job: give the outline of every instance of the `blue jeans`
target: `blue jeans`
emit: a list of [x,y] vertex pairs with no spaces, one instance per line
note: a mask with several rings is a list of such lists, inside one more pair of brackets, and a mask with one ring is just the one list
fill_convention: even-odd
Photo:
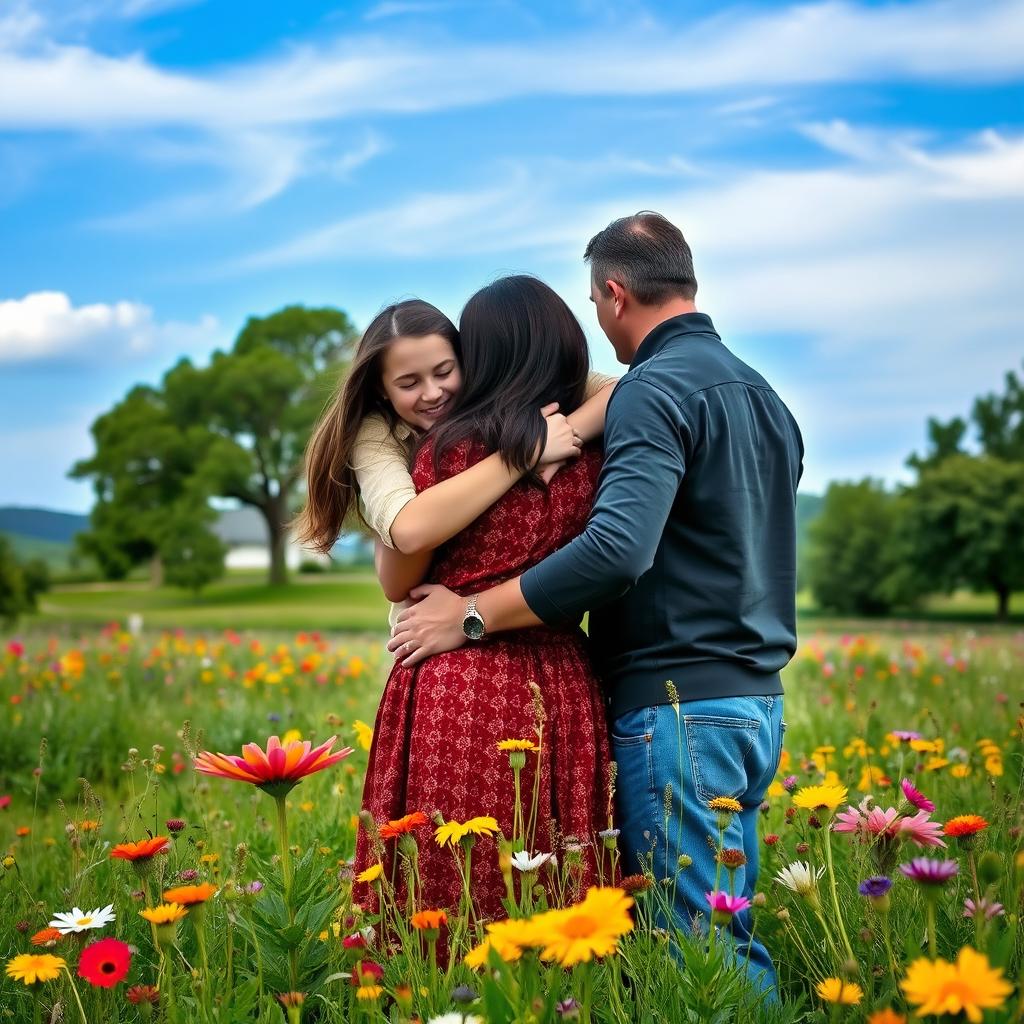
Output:
[[[782,696],[710,698],[680,703],[678,720],[672,704],[650,706],[624,713],[610,726],[613,755],[618,764],[617,813],[625,873],[635,872],[651,865],[656,880],[676,879],[672,924],[686,934],[692,933],[698,913],[702,915],[701,927],[706,931],[711,912],[704,894],[714,889],[717,867],[708,836],[718,848],[719,832],[716,813],[707,804],[715,796],[730,796],[741,802],[742,812],[732,815],[724,835],[724,847],[743,849],[747,863],[734,874],[734,895],[752,896],[758,873],[757,817],[760,805],[779,765],[784,727]],[[777,978],[767,950],[755,937],[751,943],[751,912],[736,914],[730,925],[738,956],[753,983],[763,990],[774,989]],[[677,869],[680,852],[692,858],[692,865],[683,870]],[[672,797],[666,826],[665,790],[670,784]],[[728,873],[722,868],[720,887],[728,892]]]

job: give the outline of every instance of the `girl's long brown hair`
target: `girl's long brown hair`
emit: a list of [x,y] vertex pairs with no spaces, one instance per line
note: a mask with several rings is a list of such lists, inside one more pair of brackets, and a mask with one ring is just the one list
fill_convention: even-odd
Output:
[[421,300],[413,299],[390,305],[377,314],[364,333],[344,382],[321,416],[306,448],[305,458],[307,493],[305,506],[295,523],[297,537],[303,545],[328,553],[336,541],[350,512],[354,510],[363,519],[358,500],[358,486],[352,466],[352,450],[361,425],[367,415],[381,414],[392,430],[399,420],[381,388],[382,354],[396,338],[440,335],[448,340],[461,364],[459,334],[453,323],[437,308]]

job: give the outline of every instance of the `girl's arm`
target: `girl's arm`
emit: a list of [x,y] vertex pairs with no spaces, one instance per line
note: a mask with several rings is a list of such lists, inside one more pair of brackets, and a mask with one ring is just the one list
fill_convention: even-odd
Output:
[[603,434],[607,404],[618,380],[611,379],[606,383],[602,384],[579,408],[567,416],[567,420],[584,442],[588,442]]
[[[402,507],[390,525],[390,538],[397,553],[416,556],[436,548],[460,532],[500,499],[525,474],[507,466],[496,452],[464,471],[422,491]],[[565,417],[558,416],[556,404],[541,410],[548,421],[548,437],[538,462],[544,465],[578,455],[573,428]]]
[[388,600],[397,603],[406,599],[411,589],[423,581],[430,565],[432,554],[430,550],[414,555],[407,555],[388,547],[378,538],[375,542],[375,568],[384,593]]

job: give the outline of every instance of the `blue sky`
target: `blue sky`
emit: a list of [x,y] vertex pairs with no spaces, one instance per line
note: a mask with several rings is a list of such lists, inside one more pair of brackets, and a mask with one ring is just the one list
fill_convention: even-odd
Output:
[[923,444],[925,417],[961,413],[1024,357],[1024,7],[1018,2],[631,3],[426,0],[283,4],[266,0],[5,0],[0,13],[0,502],[88,510],[90,489],[65,477],[69,464],[90,452],[89,423],[138,380],[155,381],[183,353],[202,363],[214,348],[228,346],[245,318],[292,302],[339,305],[361,324],[392,298],[420,294],[455,316],[472,291],[503,271],[534,271],[563,293],[587,328],[596,367],[614,370],[610,348],[593,321],[581,253],[589,236],[617,215],[654,207],[676,220],[692,243],[700,287],[698,301],[731,346],[771,380],[802,422],[807,448],[805,490],[820,490],[832,478],[900,477],[905,456]]

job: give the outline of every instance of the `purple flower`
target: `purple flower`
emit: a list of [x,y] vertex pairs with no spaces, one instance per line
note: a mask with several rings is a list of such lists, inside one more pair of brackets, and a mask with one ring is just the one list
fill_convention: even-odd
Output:
[[973,918],[981,916],[987,921],[995,917],[1005,915],[1005,910],[1003,905],[997,902],[990,902],[987,897],[982,897],[980,901],[976,904],[974,900],[970,898],[965,899],[963,917],[968,918]]
[[862,896],[874,898],[882,897],[888,893],[892,885],[891,879],[886,876],[871,876],[860,883],[858,890]]
[[557,1002],[555,1008],[557,1012],[562,1018],[573,1020],[578,1019],[580,1012],[580,1008],[576,1000],[571,997],[565,1000]]
[[895,737],[898,741],[905,742],[921,738],[921,734],[915,731],[899,730],[893,730],[891,735]]
[[250,895],[255,895],[262,891],[264,884],[258,880],[253,880],[244,887],[245,892]]
[[913,859],[910,863],[899,865],[899,870],[908,878],[922,885],[941,886],[958,873],[960,867],[956,861],[948,860],[937,860],[922,857]]
[[796,775],[790,775],[782,780],[783,787],[788,791],[792,791],[798,784],[798,779]]

